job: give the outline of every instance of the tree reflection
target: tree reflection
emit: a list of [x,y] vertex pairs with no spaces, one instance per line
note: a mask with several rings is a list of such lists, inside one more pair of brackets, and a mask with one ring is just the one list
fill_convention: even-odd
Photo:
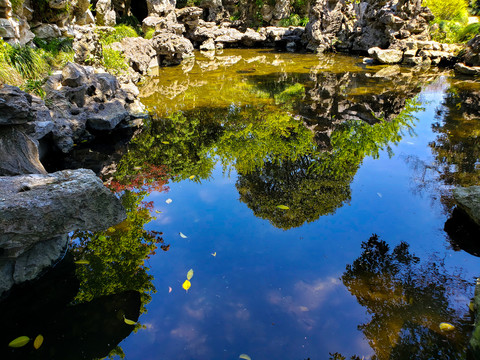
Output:
[[[410,252],[408,243],[402,242],[391,250],[386,242],[378,239],[378,235],[374,235],[367,241],[362,243],[363,253],[352,264],[347,266],[342,278],[343,283],[372,317],[368,323],[359,326],[375,353],[373,359],[451,359],[466,359],[466,339],[471,327],[466,304],[455,304],[456,297],[461,296],[465,299],[469,298],[467,291],[468,283],[461,279],[460,275],[448,273],[442,260],[434,258],[426,262],[421,262],[419,258]],[[438,325],[443,322],[447,322],[455,326],[455,330],[451,332],[441,332]]]

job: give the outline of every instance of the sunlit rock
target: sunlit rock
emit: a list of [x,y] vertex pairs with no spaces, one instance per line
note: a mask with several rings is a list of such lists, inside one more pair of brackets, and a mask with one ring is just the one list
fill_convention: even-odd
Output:
[[453,192],[454,197],[459,207],[466,213],[480,226],[480,186],[472,186],[468,187],[457,187]]

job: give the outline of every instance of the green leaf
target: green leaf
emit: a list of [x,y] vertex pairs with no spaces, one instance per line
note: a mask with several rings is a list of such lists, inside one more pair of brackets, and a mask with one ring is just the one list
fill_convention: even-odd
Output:
[[278,205],[277,208],[284,210],[289,210],[290,208],[288,206],[282,205]]
[[74,264],[83,265],[88,265],[89,263],[89,261],[87,260],[79,260],[74,262],[76,263]]
[[187,280],[191,280],[194,274],[194,273],[193,269],[190,269],[187,274]]
[[136,322],[128,319],[124,317],[124,322],[128,325],[136,325]]
[[39,335],[35,338],[33,346],[34,346],[34,348],[38,350],[41,346],[43,343],[44,339],[42,335],[41,334]]
[[21,336],[11,341],[8,346],[13,348],[17,348],[25,346],[30,340],[30,338],[26,336]]

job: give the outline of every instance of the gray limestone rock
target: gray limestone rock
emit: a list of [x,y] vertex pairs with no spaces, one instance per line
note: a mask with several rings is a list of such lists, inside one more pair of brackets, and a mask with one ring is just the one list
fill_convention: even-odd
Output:
[[31,105],[32,101],[32,96],[22,91],[18,87],[7,85],[3,85],[0,89],[0,125],[4,125],[23,124],[32,119]]
[[106,188],[98,177],[90,170],[80,169],[78,170],[67,170],[45,175],[36,174],[11,177],[0,177],[0,227],[2,231],[0,235],[0,246],[9,256],[18,256],[31,248],[39,242],[77,230],[85,230],[96,231],[103,230],[120,222],[126,218],[125,212],[119,200]]
[[401,62],[403,57],[403,51],[395,49],[381,49],[377,47],[373,47],[368,50],[369,55],[371,56],[377,61],[382,64],[396,64]]
[[126,119],[129,115],[123,103],[115,99],[115,100],[99,105],[89,109],[87,113],[87,123],[90,128],[97,130],[111,130],[115,128],[120,122]]
[[34,174],[38,173],[43,174],[47,174],[39,159],[39,155],[37,146],[27,135],[13,127],[0,127],[0,176],[12,176],[24,174]]

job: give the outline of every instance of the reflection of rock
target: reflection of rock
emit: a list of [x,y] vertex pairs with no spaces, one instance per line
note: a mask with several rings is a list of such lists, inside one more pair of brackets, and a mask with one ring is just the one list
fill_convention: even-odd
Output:
[[454,250],[463,250],[475,256],[480,257],[480,227],[475,223],[472,220],[466,213],[458,208],[455,208],[451,217],[446,221],[444,229],[447,233],[449,235],[451,244]]
[[466,188],[462,187],[457,187],[453,192],[454,197],[460,208],[474,221],[480,226],[480,186],[471,186]]
[[46,175],[39,174],[10,177],[0,177],[0,227],[3,232],[0,236],[0,248],[9,254],[17,256],[25,252],[38,242],[76,230],[88,230],[93,231],[105,229],[118,223],[125,219],[125,211],[120,202],[102,183],[92,171],[83,169],[74,171],[68,170]]
[[128,291],[106,296],[101,296],[87,303],[72,303],[79,290],[79,282],[75,275],[75,266],[71,258],[66,259],[39,279],[13,289],[10,295],[0,302],[0,316],[7,322],[0,330],[1,342],[0,357],[5,360],[24,358],[30,358],[31,350],[31,345],[12,351],[7,345],[10,340],[22,334],[34,339],[38,334],[42,334],[45,341],[37,352],[40,358],[52,358],[52,354],[60,354],[60,358],[73,360],[96,359],[107,357],[116,346],[136,328],[124,322],[124,317],[136,322],[140,314],[141,300],[141,294],[135,291]]

